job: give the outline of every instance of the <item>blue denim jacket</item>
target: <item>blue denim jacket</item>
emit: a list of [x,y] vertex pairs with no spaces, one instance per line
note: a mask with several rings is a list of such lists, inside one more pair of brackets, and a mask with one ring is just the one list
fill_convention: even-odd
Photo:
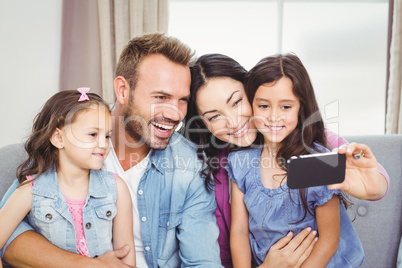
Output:
[[[214,214],[216,208],[215,195],[214,191],[208,193],[205,188],[204,181],[200,175],[202,165],[195,154],[196,150],[194,146],[178,133],[174,133],[170,140],[168,147],[164,150],[153,150],[146,170],[139,183],[137,193],[138,205],[145,256],[149,267],[187,267],[191,266],[212,268],[217,267],[222,267],[220,259],[218,240],[219,231]],[[24,221],[14,233],[12,238],[25,231],[31,229]],[[6,193],[5,198],[10,194]]]
[[[65,250],[72,252],[77,253],[74,225],[71,214],[68,207],[63,194],[58,185],[57,176],[56,172],[52,169],[39,177],[34,183],[32,190],[33,196],[31,210],[27,217],[29,223],[34,229],[34,230],[42,235],[53,244]],[[117,195],[115,179],[112,173],[99,170],[90,170],[90,179],[87,197],[83,210],[83,215],[84,231],[89,252],[91,257],[98,256],[108,251],[113,249],[112,242],[112,229],[113,219],[117,212],[115,204],[117,199]]]

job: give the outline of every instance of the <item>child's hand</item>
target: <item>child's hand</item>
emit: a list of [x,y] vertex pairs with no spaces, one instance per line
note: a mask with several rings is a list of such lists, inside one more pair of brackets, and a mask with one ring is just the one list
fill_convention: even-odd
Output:
[[[342,146],[333,150],[341,154],[346,154],[346,168],[345,179],[342,183],[338,184],[329,185],[329,189],[335,189],[342,190],[354,197],[361,199],[376,199],[380,198],[385,194],[387,186],[386,180],[379,172],[377,161],[370,148],[366,145],[354,143]],[[356,155],[360,155],[360,157],[355,157]]]

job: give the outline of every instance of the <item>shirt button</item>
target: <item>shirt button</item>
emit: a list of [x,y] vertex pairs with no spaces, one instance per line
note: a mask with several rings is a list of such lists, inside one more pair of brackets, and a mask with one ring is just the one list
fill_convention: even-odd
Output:
[[111,211],[107,211],[106,214],[107,217],[109,217],[113,214],[112,213]]
[[167,225],[168,228],[170,224],[169,222],[169,220],[166,225]]
[[87,228],[85,229],[90,229],[92,226],[90,222],[86,223],[85,227]]
[[150,251],[150,247],[146,246],[145,249],[146,251]]
[[144,222],[148,219],[145,217],[143,217],[140,219]]
[[47,213],[45,217],[47,220],[51,220],[52,218],[52,214],[48,213],[48,215]]
[[139,195],[142,195],[143,193],[142,189],[141,191],[140,189],[138,192]]

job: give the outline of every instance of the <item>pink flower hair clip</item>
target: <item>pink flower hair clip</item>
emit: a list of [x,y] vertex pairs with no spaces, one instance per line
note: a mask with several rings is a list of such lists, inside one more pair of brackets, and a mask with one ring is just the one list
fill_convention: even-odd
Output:
[[90,89],[90,88],[85,87],[82,87],[77,89],[81,94],[81,95],[78,101],[79,102],[85,101],[89,100],[89,98],[86,93],[88,93]]

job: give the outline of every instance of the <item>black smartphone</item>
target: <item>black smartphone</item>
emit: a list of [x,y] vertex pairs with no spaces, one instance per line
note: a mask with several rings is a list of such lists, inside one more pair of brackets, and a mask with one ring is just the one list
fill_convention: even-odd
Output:
[[297,156],[291,157],[287,162],[287,181],[288,187],[294,189],[305,188],[314,186],[334,184],[343,182],[345,178],[346,162],[346,155],[335,152],[330,152],[326,153],[322,153]]

